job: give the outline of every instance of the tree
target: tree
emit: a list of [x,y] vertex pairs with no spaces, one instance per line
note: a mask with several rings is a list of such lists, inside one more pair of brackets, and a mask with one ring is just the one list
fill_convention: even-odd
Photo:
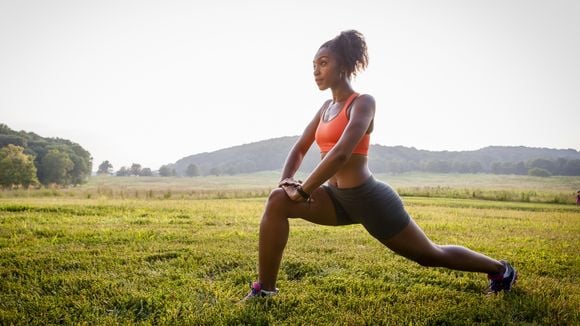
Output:
[[514,165],[514,173],[518,175],[526,175],[528,172],[528,170],[523,161],[521,161]]
[[528,166],[530,169],[537,168],[545,170],[550,172],[551,173],[555,171],[556,170],[556,166],[555,162],[547,159],[538,158],[540,159],[535,159],[530,161]]
[[384,164],[384,171],[390,173],[396,174],[405,172],[406,166],[405,162],[401,160],[395,159],[391,159],[393,160],[387,160]]
[[505,174],[503,170],[502,162],[493,162],[491,166],[491,172],[494,174]]
[[113,169],[113,166],[107,159],[100,164],[98,169],[97,174],[110,174],[112,169]]
[[126,167],[122,166],[116,173],[116,176],[129,176],[130,174],[130,170]]
[[0,134],[0,148],[4,147],[10,144],[17,146],[19,146],[25,148],[27,147],[27,143],[26,139],[20,136],[14,135],[10,135]]
[[[47,180],[55,177],[54,173],[48,168],[42,166],[42,161],[52,149],[62,153],[61,158],[65,156],[73,163],[72,168],[66,170],[66,175],[59,180],[59,184],[80,184],[86,182],[91,175],[92,167],[92,158],[89,152],[84,149],[80,145],[68,140],[60,138],[44,138],[32,132],[19,131],[19,132],[14,131],[4,124],[0,124],[0,148],[10,144],[22,147],[24,148],[24,153],[34,158],[34,164],[37,170],[37,178],[44,184]],[[54,153],[47,157],[54,159]]]
[[566,175],[565,170],[566,165],[568,161],[566,158],[563,158],[561,157],[555,160],[555,162],[556,170],[554,171],[553,172],[554,175]]
[[446,161],[440,160],[431,160],[426,162],[425,170],[429,172],[444,173],[449,173],[451,168],[450,167],[450,163]]
[[218,176],[221,174],[221,169],[218,167],[212,167],[209,172],[209,175],[213,175]]
[[176,174],[175,170],[168,165],[164,165],[160,167],[159,171],[159,175],[163,177],[175,176]]
[[38,184],[38,180],[36,175],[37,171],[31,156],[24,153],[24,148],[10,144],[0,150],[0,186],[5,187],[11,187],[15,185],[21,185],[25,187],[32,185]]
[[573,160],[568,160],[565,165],[563,175],[576,176],[580,175],[580,159],[575,159]]
[[46,185],[52,183],[62,185],[70,184],[70,179],[69,172],[73,170],[74,166],[73,162],[67,154],[57,149],[50,149],[46,155],[41,159],[41,176],[40,181]]
[[228,165],[225,169],[225,171],[224,172],[229,175],[234,175],[238,173],[237,170],[236,166],[232,165]]
[[92,158],[89,152],[85,150],[80,146],[78,144],[67,141],[65,143],[66,147],[65,149],[68,154],[74,165],[72,170],[70,172],[70,181],[74,184],[79,184],[86,183],[91,174],[92,168]]
[[510,162],[494,162],[492,165],[492,173],[497,174],[526,174],[527,170],[523,164],[523,162],[516,163]]
[[91,158],[88,159],[84,156],[80,156],[75,153],[69,153],[69,157],[73,163],[73,167],[69,173],[69,181],[74,185],[86,183],[91,172],[92,168],[92,163]]
[[470,173],[476,173],[483,172],[483,168],[482,164],[478,161],[470,161],[468,164]]
[[134,163],[133,163],[130,169],[130,174],[133,175],[137,176],[140,175],[141,171],[142,168],[140,164]]
[[152,176],[153,174],[152,170],[149,168],[143,168],[140,172],[140,176]]
[[185,172],[186,175],[190,177],[198,176],[200,175],[200,171],[198,166],[194,163],[190,163],[192,164],[189,164]]

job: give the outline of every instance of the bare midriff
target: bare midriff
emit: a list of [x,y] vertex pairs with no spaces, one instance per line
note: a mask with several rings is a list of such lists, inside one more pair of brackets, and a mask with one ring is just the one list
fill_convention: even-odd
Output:
[[[348,161],[338,170],[334,176],[330,178],[328,182],[338,188],[351,188],[359,186],[367,180],[372,175],[367,165],[368,159],[367,155],[356,154],[352,154]],[[321,158],[325,157],[326,153],[321,153]]]

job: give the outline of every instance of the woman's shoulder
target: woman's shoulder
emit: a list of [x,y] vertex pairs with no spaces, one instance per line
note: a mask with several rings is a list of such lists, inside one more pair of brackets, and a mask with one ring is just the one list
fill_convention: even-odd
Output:
[[371,107],[374,108],[375,106],[375,101],[373,96],[369,94],[361,94],[356,98],[356,102],[355,100],[357,106]]
[[369,101],[373,101],[374,103],[374,97],[372,95],[364,93],[362,93],[358,95],[357,100]]
[[332,99],[327,99],[327,101],[326,99],[320,108],[318,112],[319,113],[320,113],[327,109],[328,107],[332,103]]

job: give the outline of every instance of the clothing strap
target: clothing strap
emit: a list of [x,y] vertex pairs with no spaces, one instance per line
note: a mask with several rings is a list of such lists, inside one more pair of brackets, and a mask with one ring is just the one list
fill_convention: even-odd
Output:
[[[348,108],[352,103],[360,94],[356,92],[354,92],[349,96],[345,102],[345,103],[338,114],[339,115],[343,114],[343,110],[346,118],[346,112]],[[331,101],[329,103],[324,110],[323,114],[321,116],[321,121],[325,123],[331,122],[329,121],[331,120],[326,121],[325,122],[324,117],[330,106]],[[332,120],[335,118],[331,119]]]
[[354,93],[350,95],[345,104],[343,108],[346,115],[346,110],[348,110],[348,108],[352,103],[359,95],[358,93],[354,92]]

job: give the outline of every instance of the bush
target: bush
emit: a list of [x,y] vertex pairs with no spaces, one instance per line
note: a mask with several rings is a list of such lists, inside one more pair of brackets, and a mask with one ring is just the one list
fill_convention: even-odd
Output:
[[547,170],[542,168],[538,168],[536,167],[534,168],[533,168],[528,171],[528,175],[532,176],[545,177],[550,177],[552,174]]
[[10,144],[0,150],[0,186],[8,188],[21,185],[26,188],[29,186],[38,184],[38,180],[36,175],[37,171],[33,161],[33,157],[24,153],[24,148]]

